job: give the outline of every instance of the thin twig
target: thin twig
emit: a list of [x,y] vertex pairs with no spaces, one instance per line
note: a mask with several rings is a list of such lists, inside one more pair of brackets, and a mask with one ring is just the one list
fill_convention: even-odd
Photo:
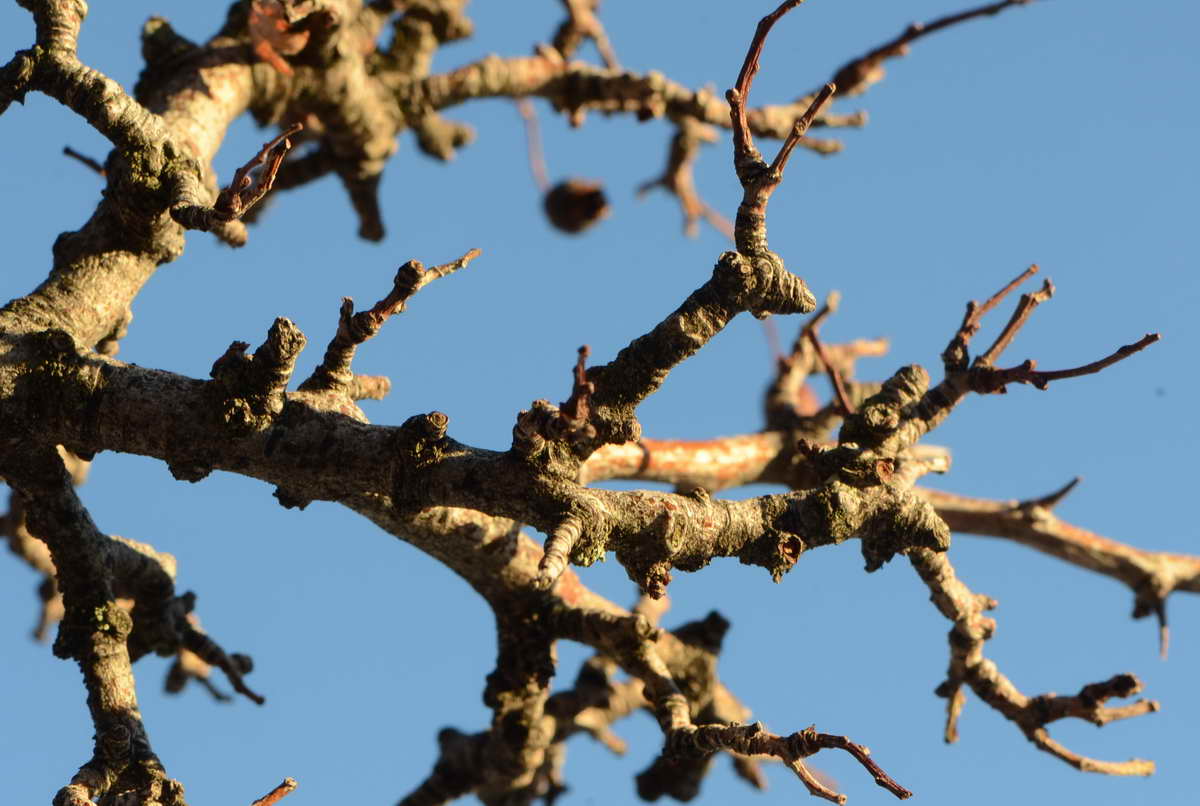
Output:
[[781,181],[783,172],[787,162],[793,150],[803,137],[820,111],[832,97],[836,88],[834,83],[828,83],[822,87],[805,112],[800,118],[796,120],[788,137],[782,145],[770,168],[771,176],[777,177],[776,182]]
[[1034,263],[981,305],[973,300],[968,302],[964,319],[941,356],[948,370],[966,369],[969,360],[968,349],[971,340],[979,331],[983,316],[998,305],[1013,290],[1040,269]]
[[973,362],[975,366],[992,366],[996,358],[1008,347],[1015,336],[1024,326],[1033,312],[1039,305],[1052,297],[1055,289],[1050,280],[1046,278],[1040,291],[1023,294],[1009,321],[991,346]]
[[106,171],[104,166],[93,158],[76,151],[69,146],[64,146],[63,151],[64,155],[72,158],[80,162],[91,169],[101,177],[106,177]]
[[844,386],[841,376],[827,352],[815,329],[806,329],[806,335],[813,346],[825,367],[834,389],[838,404],[842,411],[843,416],[851,416],[855,414],[855,409]]
[[881,65],[883,61],[908,54],[909,44],[920,38],[950,26],[979,17],[996,14],[1012,6],[1027,4],[1033,0],[1003,0],[983,6],[949,15],[928,23],[913,23],[898,36],[845,65],[837,71],[833,79],[842,89],[843,95],[859,95],[882,78],[883,72]]
[[549,189],[550,185],[536,112],[531,100],[527,98],[520,98],[517,102],[517,108],[524,122],[525,128],[529,166],[536,186],[544,195]]
[[1053,371],[1037,371],[1030,373],[1029,382],[1040,388],[1044,388],[1051,381],[1093,374],[1129,357],[1161,339],[1161,334],[1153,333],[1144,336],[1136,342],[1119,348],[1112,354],[1100,360],[1075,368]]

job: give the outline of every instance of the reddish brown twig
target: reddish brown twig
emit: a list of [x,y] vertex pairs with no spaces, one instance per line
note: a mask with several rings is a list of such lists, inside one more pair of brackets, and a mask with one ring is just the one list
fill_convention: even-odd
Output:
[[533,457],[542,451],[548,441],[564,440],[573,448],[583,446],[588,454],[595,446],[590,444],[597,434],[595,427],[589,420],[591,416],[591,397],[595,392],[595,385],[586,378],[586,360],[590,352],[586,344],[579,349],[576,365],[573,369],[573,386],[571,396],[557,408],[544,398],[534,401],[530,409],[519,412],[513,431],[513,448],[523,455]]
[[[740,104],[744,105],[748,100],[749,92],[755,76],[760,68],[760,58],[767,36],[774,25],[780,18],[802,3],[804,0],[785,0],[776,10],[765,16],[760,20],[735,84],[730,93],[736,93]],[[753,142],[742,106],[742,110],[734,110],[734,130],[735,148],[746,150],[753,148]]]
[[966,369],[968,364],[968,348],[971,340],[980,328],[982,317],[996,306],[1013,290],[1039,270],[1037,265],[1033,264],[981,305],[973,300],[968,302],[962,323],[942,355],[947,371]]
[[1025,326],[1035,309],[1054,294],[1055,288],[1048,278],[1039,291],[1023,294],[1010,318],[990,347],[970,362],[968,351],[970,340],[978,332],[983,315],[992,309],[1018,285],[1039,270],[1034,264],[981,305],[973,301],[969,303],[963,321],[942,355],[948,375],[967,371],[967,388],[978,393],[1003,393],[1009,383],[1027,383],[1043,390],[1053,381],[1096,373],[1138,352],[1160,339],[1159,334],[1148,334],[1135,343],[1123,346],[1107,357],[1075,368],[1053,371],[1037,371],[1035,360],[1029,359],[1012,368],[998,369],[994,366],[996,359],[1008,348],[1019,331]]
[[1135,343],[1122,346],[1105,358],[1075,368],[1053,371],[1037,371],[1035,362],[1031,360],[1011,369],[998,371],[997,380],[1006,383],[1017,382],[1031,384],[1040,389],[1045,389],[1051,381],[1094,374],[1109,366],[1127,358],[1160,340],[1160,334],[1152,333],[1144,336]]
[[1003,393],[1009,383],[1029,384],[1044,391],[1052,381],[1094,374],[1141,351],[1161,338],[1160,333],[1147,334],[1135,343],[1122,346],[1105,358],[1074,368],[1052,371],[1040,371],[1036,369],[1036,361],[1029,359],[1014,367],[1006,369],[998,369],[985,365],[971,368],[969,379],[970,389],[979,393]]
[[824,367],[834,391],[837,403],[843,416],[850,416],[855,413],[855,409],[846,390],[841,373],[819,336],[819,330],[822,325],[837,309],[841,295],[835,291],[827,296],[824,304],[803,327],[792,352],[793,360],[801,349],[801,340],[807,340]]
[[1040,291],[1023,294],[1009,321],[991,346],[973,362],[975,366],[992,366],[996,358],[1008,347],[1015,336],[1024,326],[1033,312],[1039,305],[1052,297],[1055,289],[1050,280],[1046,278]]
[[[289,138],[303,129],[303,125],[297,121],[264,145],[257,155],[236,171],[233,180],[219,195],[214,209],[218,216],[227,221],[239,218],[250,208],[264,197],[273,185],[277,172],[292,145]],[[250,172],[260,166],[264,166],[256,182],[251,179]]]
[[297,782],[293,777],[286,778],[270,792],[253,802],[250,806],[272,806],[295,790],[298,786]]
[[850,416],[855,413],[855,409],[848,395],[841,376],[820,339],[815,328],[806,330],[806,335],[816,351],[826,369],[827,374],[834,389],[837,401],[843,416]]
[[803,115],[794,123],[791,131],[781,147],[770,167],[771,176],[775,177],[775,184],[782,180],[782,175],[787,162],[793,150],[810,127],[813,121],[836,91],[836,84],[830,83],[822,87]]
[[102,177],[106,177],[106,171],[103,165],[95,159],[76,151],[69,146],[64,146],[63,151],[64,155],[72,158],[80,162]]
[[[761,156],[754,144],[747,117],[746,108],[752,83],[760,67],[760,57],[768,34],[778,19],[800,4],[804,0],[786,0],[778,8],[760,20],[735,84],[725,95],[730,105],[733,135],[735,168],[749,198],[749,181],[764,172]],[[809,125],[834,88],[827,84],[828,92],[820,101],[813,100],[806,112],[794,124],[775,161],[781,168],[790,152]],[[765,208],[766,198],[761,198],[759,208]],[[805,118],[807,121],[799,132],[800,124]],[[771,190],[779,183],[777,179],[771,186]],[[760,209],[756,211],[761,215],[764,210]]]
[[730,109],[734,148],[734,168],[744,192],[735,223],[735,241],[739,252],[748,255],[767,253],[765,217],[767,204],[771,195],[781,182],[784,168],[792,152],[836,89],[834,84],[827,84],[815,95],[804,113],[797,119],[772,163],[768,167],[754,143],[747,116],[746,105],[766,37],[777,20],[803,0],[786,0],[775,11],[760,20],[735,85],[726,94]]
[[945,16],[929,23],[913,23],[900,35],[845,65],[836,72],[833,80],[841,89],[841,94],[848,96],[861,94],[884,77],[882,61],[908,54],[908,45],[917,39],[950,26],[979,17],[996,14],[1011,6],[1028,4],[1032,0],[1002,0],[987,5]]
[[565,418],[569,425],[577,427],[586,422],[589,416],[589,402],[590,396],[595,390],[595,386],[586,379],[586,361],[590,354],[590,348],[585,344],[578,349],[578,357],[574,372],[574,379],[572,392],[568,400],[560,404],[560,412]]
[[1156,333],[1147,333],[1132,344],[1127,344],[1116,350],[1114,354],[1073,369],[1059,369],[1053,372],[1034,372],[1031,383],[1041,389],[1045,389],[1045,384],[1052,380],[1060,380],[1064,378],[1078,378],[1082,375],[1090,375],[1113,365],[1118,361],[1124,361],[1131,355],[1145,349],[1163,337]]

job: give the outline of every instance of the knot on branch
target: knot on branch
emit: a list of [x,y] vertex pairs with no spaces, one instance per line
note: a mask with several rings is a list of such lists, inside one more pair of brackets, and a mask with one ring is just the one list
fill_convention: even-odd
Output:
[[399,428],[396,442],[399,449],[409,455],[414,461],[429,461],[435,458],[431,455],[445,441],[449,416],[439,411],[435,411],[427,414],[415,415],[407,419]]
[[816,309],[816,299],[801,278],[787,270],[781,258],[775,253],[765,249],[748,255],[730,251],[722,253],[713,271],[713,280],[717,290],[733,302],[739,309],[748,311],[757,318],[761,319],[773,314],[810,313]]
[[528,459],[536,458],[545,451],[547,442],[545,434],[550,430],[550,423],[558,417],[558,409],[543,398],[533,402],[530,409],[519,411],[512,433],[513,437],[512,450]]
[[945,552],[949,548],[951,540],[951,530],[927,501],[910,493],[896,496],[893,504],[882,508],[874,517],[868,519],[859,530],[866,572],[876,571],[899,553],[904,553],[916,549],[928,549],[935,552]]
[[97,632],[102,633],[113,639],[123,642],[127,640],[133,629],[133,620],[129,613],[114,601],[108,601],[103,606],[95,608],[93,615],[94,622],[91,626],[91,632]]
[[414,502],[424,500],[421,489],[412,488],[413,480],[419,477],[419,471],[440,461],[450,441],[446,435],[449,417],[438,410],[427,414],[413,415],[394,431],[393,445],[397,460],[393,464],[395,471],[393,483],[393,502],[395,506],[402,508]]
[[928,389],[930,379],[927,372],[920,365],[910,365],[900,369],[884,383],[879,392],[866,400],[859,411],[845,420],[838,437],[841,443],[855,443],[866,448],[879,448],[896,432],[911,414],[911,408],[920,402]]
[[285,404],[285,392],[299,354],[307,343],[303,333],[287,318],[277,318],[269,331],[267,338],[251,357],[245,354],[250,344],[240,341],[233,342],[223,355],[214,362],[210,374],[213,379],[213,388],[220,400],[219,417],[239,435],[265,430],[280,416]]
[[167,465],[172,477],[179,481],[191,483],[197,483],[211,474],[213,467],[209,462],[195,459],[184,461],[168,461]]

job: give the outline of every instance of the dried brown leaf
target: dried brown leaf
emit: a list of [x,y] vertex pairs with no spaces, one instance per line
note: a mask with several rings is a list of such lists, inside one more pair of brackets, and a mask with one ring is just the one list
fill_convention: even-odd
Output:
[[292,31],[286,16],[285,10],[279,0],[253,0],[249,15],[248,26],[254,52],[258,58],[271,65],[283,75],[290,75],[294,72],[283,56],[297,54],[307,45],[309,38],[309,31]]

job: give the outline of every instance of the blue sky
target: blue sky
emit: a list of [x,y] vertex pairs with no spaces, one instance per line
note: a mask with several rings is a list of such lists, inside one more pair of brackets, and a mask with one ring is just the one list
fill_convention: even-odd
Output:
[[[1098,376],[967,402],[926,441],[953,449],[954,469],[934,486],[996,499],[1038,496],[1081,474],[1085,481],[1057,510],[1067,520],[1145,548],[1197,553],[1194,509],[1197,375],[1196,113],[1198,11],[1179,1],[1049,0],[921,40],[866,97],[839,101],[839,110],[869,109],[868,127],[839,133],[847,150],[829,159],[797,152],[769,210],[770,244],[819,294],[840,289],[843,309],[823,330],[828,340],[888,336],[892,355],[862,364],[861,376],[883,378],[905,362],[936,366],[967,299],[985,297],[1033,261],[1059,288],[1007,354],[1051,369],[1088,362],[1155,330],[1164,341]],[[565,399],[576,346],[589,343],[598,363],[654,324],[706,278],[725,243],[711,229],[686,240],[675,204],[663,194],[635,200],[635,186],[662,170],[670,126],[593,116],[577,131],[538,104],[551,177],[602,178],[614,213],[581,238],[556,235],[545,222],[527,168],[520,120],[511,102],[487,101],[452,110],[480,135],[450,166],[427,160],[405,134],[382,186],[387,240],[362,243],[341,189],[332,179],[280,196],[239,252],[192,233],[184,258],[161,269],[138,299],[120,358],[201,378],[234,338],[258,344],[276,315],[293,318],[311,340],[297,376],[317,363],[343,295],[373,303],[403,260],[447,261],[476,246],[485,254],[466,271],[428,287],[356,359],[357,371],[391,375],[393,395],[365,409],[380,424],[436,409],[449,413],[451,436],[478,446],[505,448],[516,412],[536,398]],[[331,503],[285,512],[261,483],[219,473],[194,486],[174,481],[161,462],[102,453],[81,493],[100,527],[177,554],[181,588],[197,590],[203,623],[226,648],[255,656],[252,684],[269,702],[218,705],[193,687],[177,698],[159,694],[166,662],[150,657],[135,667],[152,743],[195,805],[249,802],[289,774],[301,782],[287,804],[392,803],[429,773],[441,725],[476,731],[489,719],[480,697],[496,648],[489,611],[465,585],[432,560]],[[866,576],[856,545],[811,552],[781,584],[730,561],[675,579],[668,626],[720,609],[732,622],[721,667],[724,680],[777,733],[815,725],[863,743],[924,804],[1194,804],[1194,730],[1199,721],[1200,606],[1186,594],[1171,600],[1172,658],[1158,660],[1154,625],[1129,619],[1133,596],[1121,585],[1001,541],[961,536],[950,551],[962,579],[1001,602],[988,653],[1025,693],[1068,692],[1121,671],[1139,673],[1163,712],[1102,729],[1059,722],[1051,732],[1075,751],[1105,759],[1154,758],[1160,771],[1148,781],[1086,776],[1033,749],[1015,728],[970,696],[957,746],[941,744],[946,624],[906,561]],[[45,803],[90,754],[91,731],[77,669],[25,638],[35,614],[34,574],[14,561],[1,561],[0,762],[7,803]],[[3,297],[29,292],[49,269],[52,238],[83,223],[99,196],[99,179],[59,153],[65,144],[102,159],[106,144],[84,123],[42,95],[0,117],[0,233],[6,246]],[[625,67],[658,70],[690,86],[732,84],[757,19],[775,3],[607,2],[602,17]],[[961,8],[947,0],[811,0],[780,23],[768,44],[751,103],[783,102],[827,79],[841,64],[904,28]],[[771,363],[760,324],[746,316],[675,373],[639,413],[649,437],[703,438],[756,430]],[[224,12],[191,4],[94,4],[81,36],[81,58],[130,87],[137,78],[140,22],[157,13],[197,40],[214,31]],[[651,720],[638,715],[617,728],[632,749],[622,760],[581,738],[570,743],[566,805],[636,802],[632,778],[651,761],[661,741]],[[559,23],[558,2],[473,3],[476,37],[438,53],[435,69],[448,69],[486,54],[523,55]],[[749,793],[721,762],[698,802],[794,803],[807,797],[800,783],[774,768],[768,793]],[[731,215],[740,196],[725,140],[702,153],[696,181],[709,203]],[[891,800],[848,760],[824,753],[816,761],[857,805]],[[242,118],[216,161],[223,180],[267,137]],[[0,5],[0,55],[30,45],[34,31],[27,11]],[[620,566],[611,561],[582,571],[584,582],[625,604],[635,595]],[[562,680],[572,680],[581,650],[562,646]],[[784,340],[800,323],[777,319]]]

